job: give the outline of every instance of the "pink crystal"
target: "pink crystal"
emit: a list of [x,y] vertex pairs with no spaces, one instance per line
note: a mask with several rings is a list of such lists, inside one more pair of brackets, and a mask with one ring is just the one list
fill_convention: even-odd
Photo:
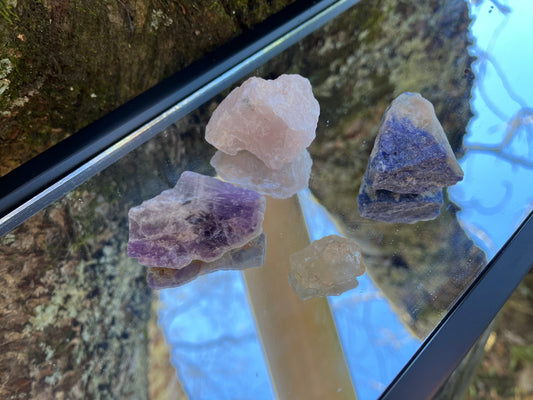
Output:
[[270,196],[276,198],[288,198],[300,191],[308,187],[311,169],[312,165],[312,161],[308,151],[304,150],[296,160],[292,162],[284,164],[281,168],[276,170],[269,168],[260,160],[248,151],[243,150],[233,156],[217,151],[211,160],[211,164],[222,179],[236,184],[242,187],[256,191],[261,194]]
[[237,187],[214,178],[187,171],[181,176],[174,188],[164,191],[159,195],[144,202],[139,206],[131,208],[129,212],[130,234],[127,251],[129,256],[138,258],[140,264],[151,267],[183,268],[195,260],[210,262],[214,261],[230,250],[241,247],[261,234],[266,202],[264,197],[253,191]]
[[206,128],[206,141],[225,153],[233,155],[242,150],[248,150],[265,163],[269,168],[278,169],[287,163],[296,160],[302,152],[314,139],[319,113],[319,104],[313,95],[310,81],[299,75],[282,75],[274,80],[266,80],[255,77],[250,78],[230,93],[220,104],[213,114]]

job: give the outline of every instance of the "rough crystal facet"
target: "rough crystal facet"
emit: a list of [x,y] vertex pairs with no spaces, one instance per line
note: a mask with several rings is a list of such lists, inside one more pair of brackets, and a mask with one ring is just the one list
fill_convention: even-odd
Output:
[[298,296],[303,300],[316,296],[325,296],[338,295],[348,290],[355,288],[358,284],[356,277],[364,273],[365,269],[360,247],[355,241],[335,235],[330,235],[312,243],[304,249],[290,256],[290,264],[289,283]]
[[396,193],[384,190],[377,190],[363,182],[358,197],[358,202],[359,212],[362,217],[389,223],[412,223],[435,219],[440,213],[440,209],[443,203],[443,197],[442,190],[430,191],[419,194],[410,194]]
[[242,247],[229,251],[220,258],[212,262],[208,263],[200,261],[194,261],[183,268],[179,269],[154,267],[147,270],[147,282],[149,287],[153,289],[160,289],[180,286],[189,282],[202,275],[219,270],[242,270],[255,267],[260,267],[265,264],[266,242],[266,238],[265,234],[261,234]]
[[366,177],[366,183],[376,189],[380,189],[400,193],[421,193],[438,190],[443,187],[453,185],[463,179],[463,172],[456,159],[445,134],[437,118],[432,104],[417,93],[403,93],[394,100],[384,116],[369,160]]
[[248,150],[265,163],[269,168],[278,169],[285,164],[298,158],[302,152],[314,140],[319,113],[319,104],[313,95],[310,81],[299,75],[282,75],[274,80],[266,80],[256,77],[250,78],[239,87],[233,90],[220,104],[214,112],[206,128],[206,140],[214,146],[225,153],[233,155],[242,150]]
[[214,178],[187,171],[182,174],[175,187],[129,210],[130,235],[128,245],[128,255],[138,258],[139,263],[151,267],[182,268],[188,265],[194,260],[209,262],[216,260],[229,250],[241,247],[261,233],[266,202],[264,197],[253,191],[241,188]]
[[292,162],[284,164],[281,168],[276,170],[269,168],[260,160],[248,151],[241,151],[234,156],[218,151],[215,154],[211,160],[211,164],[215,169],[220,177],[225,180],[231,182],[248,189],[254,190],[262,194],[277,198],[288,198],[300,191],[308,187],[312,164],[312,161],[308,151],[304,150],[296,160]]

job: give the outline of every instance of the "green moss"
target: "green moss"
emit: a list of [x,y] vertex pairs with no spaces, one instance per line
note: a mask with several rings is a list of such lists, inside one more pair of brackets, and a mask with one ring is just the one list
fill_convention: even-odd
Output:
[[[66,357],[72,365],[71,369],[83,364],[82,380],[88,383],[85,395],[97,394],[104,397],[106,392],[125,395],[135,389],[140,395],[147,390],[141,385],[146,383],[146,378],[137,382],[122,382],[119,387],[101,388],[102,383],[110,384],[109,378],[120,379],[121,374],[128,376],[127,370],[119,371],[125,361],[124,356],[129,357],[138,365],[146,361],[146,338],[135,331],[147,321],[149,310],[149,303],[138,303],[141,299],[135,299],[135,293],[143,293],[138,286],[139,281],[144,280],[144,270],[128,260],[122,251],[117,254],[112,250],[109,259],[92,265],[82,262],[78,264],[74,273],[59,278],[51,298],[47,303],[37,306],[25,329],[28,332],[44,331],[43,340],[40,345],[40,355],[35,355],[35,362],[50,361],[55,365],[52,375],[46,376],[42,384],[52,386],[62,379],[66,370],[60,369],[57,361]],[[83,341],[76,346],[73,354],[65,351],[73,337],[72,320],[82,329],[77,340]],[[138,374],[147,369],[139,366],[131,370]],[[101,365],[107,365],[109,371],[101,370]],[[124,309],[124,305],[133,306],[130,310]],[[97,289],[97,296],[90,295]],[[130,356],[125,353],[125,348],[130,352]]]
[[357,20],[360,25],[359,41],[366,43],[372,44],[383,35],[383,30],[387,15],[392,11],[392,6],[390,5],[384,9],[380,7],[378,2],[374,3],[364,2],[361,7],[356,9]]
[[13,24],[18,18],[17,16],[10,5],[8,0],[0,0],[0,17],[10,24]]
[[516,370],[519,364],[533,364],[533,345],[515,345],[510,348],[511,357],[509,367],[512,370]]

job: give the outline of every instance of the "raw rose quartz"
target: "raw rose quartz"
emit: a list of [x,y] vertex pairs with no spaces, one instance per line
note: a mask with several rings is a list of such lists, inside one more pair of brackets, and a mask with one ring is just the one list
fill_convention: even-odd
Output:
[[206,140],[214,146],[225,153],[233,155],[242,150],[248,150],[264,162],[269,168],[278,169],[287,163],[296,160],[304,149],[309,146],[315,137],[319,113],[319,104],[313,95],[310,81],[299,75],[282,75],[274,80],[266,80],[255,77],[250,78],[230,93],[220,104],[213,114],[206,128]]

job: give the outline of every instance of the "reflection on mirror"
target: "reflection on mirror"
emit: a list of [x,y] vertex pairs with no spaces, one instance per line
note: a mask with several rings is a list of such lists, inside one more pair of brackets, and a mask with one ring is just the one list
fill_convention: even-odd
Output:
[[153,289],[159,289],[177,287],[187,283],[202,275],[219,270],[241,270],[263,266],[265,262],[266,244],[266,235],[262,233],[240,248],[229,250],[218,259],[211,262],[204,262],[196,260],[181,269],[153,267],[147,269],[147,282],[149,287]]
[[[261,223],[267,244],[263,267],[201,274],[215,268],[250,266],[240,252],[251,240],[231,250],[221,249],[218,261],[183,260],[183,268],[147,269],[127,255],[128,211],[174,187],[184,171],[193,171],[232,188],[240,191],[209,164],[216,150],[203,138],[208,121],[232,88],[217,95],[0,239],[0,264],[3,292],[1,333],[5,339],[0,365],[11,372],[0,389],[0,398],[64,397],[71,393],[79,398],[149,398],[155,384],[148,376],[178,376],[185,394],[172,390],[172,398],[269,400],[277,398],[336,398],[376,400],[404,366],[513,233],[532,209],[532,144],[530,69],[518,71],[519,66],[531,65],[532,54],[525,52],[530,12],[514,4],[505,16],[488,0],[469,4],[463,0],[406,2],[394,0],[362,1],[250,74],[272,80],[283,74],[307,76],[321,108],[314,139],[307,148],[313,163],[307,188],[284,200],[265,192],[265,215]],[[382,222],[360,216],[356,200],[384,114],[394,99],[404,92],[417,92],[430,101],[464,173],[464,180],[443,191],[439,217],[410,224]],[[315,297],[302,301],[289,284],[290,256],[331,234],[357,242],[367,270],[357,277],[358,286],[337,296]],[[194,201],[158,212],[156,226],[164,226],[175,240],[180,234],[170,220]],[[182,232],[218,243],[217,235],[204,222],[210,219],[189,209],[201,234],[189,226]],[[147,272],[152,285],[166,286],[157,273],[168,274],[180,286],[153,292],[146,284]],[[254,115],[244,100],[234,109],[243,111],[243,125]],[[253,167],[243,163],[242,180],[255,181]],[[151,358],[171,359],[174,370],[165,370]],[[266,161],[253,152],[263,144],[244,150],[267,168]],[[215,195],[196,205],[207,213]],[[279,126],[294,132],[286,117],[280,118]],[[157,341],[148,332],[161,331],[166,339]],[[251,263],[262,264],[261,246]],[[258,115],[254,126],[270,127]],[[150,311],[155,298],[160,299],[158,312]],[[147,217],[141,225],[151,234],[151,228]],[[166,353],[158,352],[160,345],[168,346]],[[260,226],[254,240],[262,240]],[[216,205],[225,208],[232,200]],[[303,147],[290,154],[301,155]],[[149,259],[166,258],[156,254]]]
[[244,150],[239,152],[234,156],[218,151],[214,155],[210,162],[219,176],[223,179],[241,186],[275,198],[288,198],[308,187],[312,164],[312,160],[307,150],[303,150],[296,160],[284,164],[278,169],[272,169],[268,167],[259,159],[250,152]]

